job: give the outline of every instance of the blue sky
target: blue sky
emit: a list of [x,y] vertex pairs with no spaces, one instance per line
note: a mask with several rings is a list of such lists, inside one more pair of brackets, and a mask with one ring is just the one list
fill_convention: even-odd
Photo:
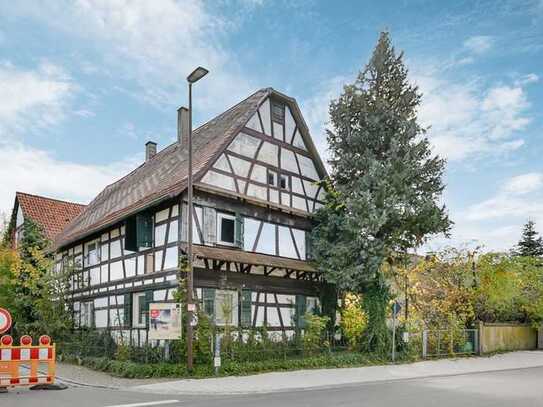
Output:
[[[210,1],[76,1],[2,3],[0,10],[0,211],[9,212],[16,189],[86,203],[102,188],[143,161],[144,143],[152,138],[161,148],[175,140],[177,107],[186,104],[187,95],[184,78],[197,64],[210,68],[210,74],[195,87],[195,121],[200,124],[261,87],[273,87],[297,99],[324,158],[326,154],[325,130],[328,104],[367,62],[381,29],[389,29],[396,48],[404,51],[411,77],[425,95],[419,114],[422,123],[431,127],[428,134],[435,151],[448,159],[444,200],[455,223],[452,244],[484,244],[487,249],[507,249],[518,239],[520,228],[527,218],[534,219],[543,233],[543,1],[411,1],[353,2],[256,0]],[[429,245],[433,248],[445,243],[441,238]]]

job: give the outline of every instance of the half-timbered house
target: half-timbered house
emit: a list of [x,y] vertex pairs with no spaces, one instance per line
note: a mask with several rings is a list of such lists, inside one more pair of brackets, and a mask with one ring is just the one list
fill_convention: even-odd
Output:
[[[197,297],[203,308],[217,323],[248,327],[266,326],[289,335],[293,333],[303,313],[318,305],[323,280],[310,262],[311,252],[307,239],[311,226],[311,214],[322,205],[324,192],[315,183],[327,175],[295,99],[269,88],[260,90],[193,131],[194,214],[193,219],[194,261],[194,282]],[[147,142],[145,162],[129,174],[104,189],[56,238],[57,267],[71,265],[74,270],[72,283],[74,315],[79,325],[110,329],[131,338],[135,344],[147,341],[148,307],[149,302],[173,301],[179,255],[185,252],[187,237],[187,151],[188,109],[180,108],[178,112],[178,141],[158,152],[155,143]]]

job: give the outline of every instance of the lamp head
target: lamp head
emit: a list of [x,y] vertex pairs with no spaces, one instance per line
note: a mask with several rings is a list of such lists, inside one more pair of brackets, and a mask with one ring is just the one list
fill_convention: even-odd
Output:
[[196,82],[205,76],[209,71],[206,69],[200,66],[201,67],[197,67],[187,78],[188,83],[194,83]]

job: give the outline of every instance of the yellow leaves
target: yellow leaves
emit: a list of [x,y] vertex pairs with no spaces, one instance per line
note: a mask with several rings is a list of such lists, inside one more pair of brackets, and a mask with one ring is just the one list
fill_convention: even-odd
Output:
[[341,318],[340,325],[349,342],[349,345],[352,349],[356,346],[367,325],[367,317],[362,309],[361,302],[361,296],[351,293],[345,294],[344,305],[341,314]]

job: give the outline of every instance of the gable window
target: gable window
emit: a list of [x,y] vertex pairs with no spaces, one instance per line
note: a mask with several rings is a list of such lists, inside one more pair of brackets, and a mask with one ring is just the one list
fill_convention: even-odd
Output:
[[285,113],[285,107],[283,104],[277,103],[272,103],[272,120],[279,123],[284,123]]
[[235,229],[236,220],[235,216],[223,213],[217,213],[218,242],[219,244],[230,245],[235,245],[236,239],[235,233]]

